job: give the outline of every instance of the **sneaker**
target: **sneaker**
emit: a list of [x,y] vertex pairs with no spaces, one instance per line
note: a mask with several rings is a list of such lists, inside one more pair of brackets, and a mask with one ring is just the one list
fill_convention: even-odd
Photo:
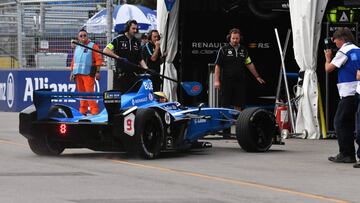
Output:
[[342,155],[344,154],[339,153],[338,155],[334,156],[328,157],[328,160],[336,163],[356,163],[356,161],[355,157],[347,156]]
[[360,160],[359,162],[354,164],[353,167],[354,168],[360,168]]

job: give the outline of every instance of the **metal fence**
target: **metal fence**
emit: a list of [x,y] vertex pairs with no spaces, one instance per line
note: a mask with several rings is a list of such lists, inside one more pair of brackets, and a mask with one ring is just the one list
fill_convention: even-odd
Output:
[[[87,19],[97,11],[102,8],[106,8],[106,0],[64,0],[60,1],[48,0],[2,0],[0,4],[0,68],[64,68],[70,65],[72,56],[71,39],[76,39],[78,31],[82,28]],[[106,44],[106,33],[102,34],[89,34],[91,39],[97,43],[103,48]]]

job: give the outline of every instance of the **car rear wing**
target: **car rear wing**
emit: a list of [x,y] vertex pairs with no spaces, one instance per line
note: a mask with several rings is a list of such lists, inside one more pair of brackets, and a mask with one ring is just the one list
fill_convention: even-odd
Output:
[[48,112],[50,108],[53,104],[54,100],[66,99],[87,100],[104,100],[105,108],[109,111],[116,112],[120,110],[121,100],[121,93],[117,91],[106,91],[103,93],[93,92],[95,93],[83,92],[55,92],[50,89],[41,89],[33,91],[33,103],[36,109],[37,113],[37,118],[40,119],[46,118],[48,116]]

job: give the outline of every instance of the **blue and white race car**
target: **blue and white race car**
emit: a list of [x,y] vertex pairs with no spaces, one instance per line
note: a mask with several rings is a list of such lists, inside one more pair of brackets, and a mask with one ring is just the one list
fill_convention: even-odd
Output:
[[[34,104],[23,110],[19,116],[20,121],[19,130],[22,135],[27,138],[31,150],[37,155],[59,155],[67,148],[86,148],[97,151],[123,151],[141,156],[146,159],[153,159],[158,157],[163,150],[183,150],[201,147],[210,147],[211,143],[198,141],[205,136],[217,133],[236,124],[236,136],[239,144],[245,151],[254,152],[266,152],[274,142],[278,144],[282,143],[274,116],[266,110],[259,108],[248,108],[241,112],[226,108],[209,108],[202,105],[195,107],[186,107],[177,102],[168,102],[153,92],[152,85],[149,75],[143,74],[140,79],[141,87],[135,92],[123,94],[116,91],[107,91],[102,94],[96,93],[85,93],[53,92],[49,90],[34,90]],[[84,116],[76,109],[63,105],[57,104],[53,101],[66,98],[81,99],[95,99],[103,101],[105,108],[97,115]],[[189,93],[199,91],[200,87],[196,85],[190,86]]]
[[[148,74],[142,74],[139,80],[140,87],[133,86],[132,92],[123,94],[117,91],[107,91],[102,94],[94,93],[83,93],[53,92],[49,89],[33,91],[33,104],[21,112],[19,130],[22,135],[27,138],[31,150],[37,155],[59,155],[67,148],[87,148],[97,151],[123,151],[141,156],[147,159],[153,159],[159,156],[162,150],[184,150],[194,148],[203,148],[210,147],[211,143],[198,141],[208,134],[213,134],[236,125],[236,136],[239,144],[244,150],[252,152],[265,152],[274,144],[283,144],[274,115],[266,110],[258,108],[249,108],[241,112],[226,108],[205,108],[203,104],[196,107],[185,107],[177,102],[167,102],[159,95],[153,92],[152,83]],[[77,110],[68,106],[56,104],[56,100],[69,99],[94,99],[103,101],[105,107],[99,115],[84,116]],[[160,76],[167,79],[180,84],[188,95],[195,96],[201,92],[201,84],[194,82],[180,82],[165,76]],[[147,69],[143,69],[137,65],[129,62],[124,58],[117,58],[77,42],[73,41],[76,45],[85,47],[94,51],[123,62],[135,69],[152,74],[159,74]]]

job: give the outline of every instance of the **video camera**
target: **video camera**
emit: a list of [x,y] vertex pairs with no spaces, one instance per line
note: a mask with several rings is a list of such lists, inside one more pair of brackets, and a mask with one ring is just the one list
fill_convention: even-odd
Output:
[[332,49],[330,50],[334,53],[336,53],[338,49],[335,44],[332,40],[332,38],[330,37],[326,37],[324,40],[325,49]]

